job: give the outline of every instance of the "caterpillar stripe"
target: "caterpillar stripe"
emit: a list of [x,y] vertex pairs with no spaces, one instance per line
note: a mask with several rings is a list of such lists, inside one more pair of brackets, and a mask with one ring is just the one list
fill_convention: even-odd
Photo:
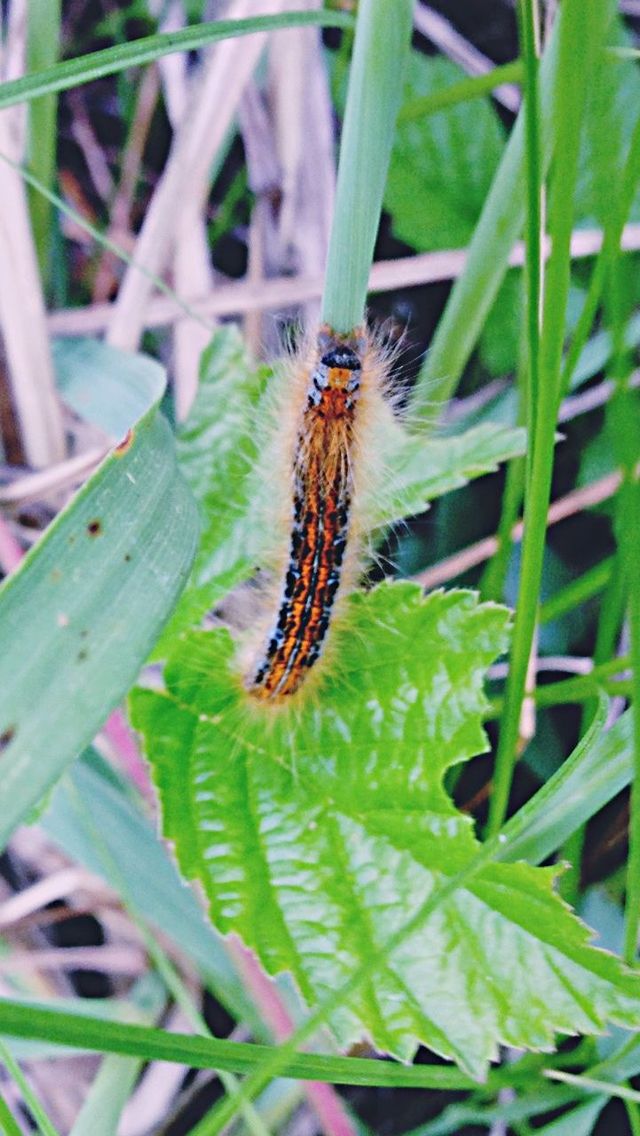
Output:
[[264,645],[245,683],[249,693],[260,700],[280,701],[297,691],[322,653],[343,575],[346,551],[352,525],[352,504],[354,491],[353,456],[361,398],[363,363],[366,342],[363,333],[340,337],[324,326],[319,333],[315,360],[307,370],[303,404],[298,422],[293,460],[291,523],[288,556],[281,584],[278,609]]

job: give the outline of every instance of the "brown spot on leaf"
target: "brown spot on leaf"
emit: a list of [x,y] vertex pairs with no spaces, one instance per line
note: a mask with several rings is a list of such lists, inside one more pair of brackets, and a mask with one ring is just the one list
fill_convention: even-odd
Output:
[[16,729],[15,725],[10,725],[0,733],[0,754],[9,746],[15,735]]
[[124,556],[124,561],[127,563],[131,562],[132,558],[131,554],[127,552]]
[[103,530],[101,521],[98,519],[94,519],[88,523],[87,527],[87,531],[90,536],[95,537],[101,535]]
[[135,438],[135,432],[133,429],[129,429],[122,440],[118,443],[114,449],[114,454],[117,456],[121,456],[129,450]]
[[88,651],[83,648],[78,653],[77,658],[77,662],[80,663],[86,661],[88,657]]

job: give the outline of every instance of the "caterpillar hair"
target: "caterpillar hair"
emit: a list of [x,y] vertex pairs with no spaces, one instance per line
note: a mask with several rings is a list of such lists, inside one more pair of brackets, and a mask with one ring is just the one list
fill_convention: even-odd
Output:
[[290,484],[288,507],[288,547],[279,574],[279,592],[275,607],[245,675],[244,686],[253,699],[272,704],[288,702],[309,683],[310,673],[317,673],[339,602],[353,583],[359,567],[363,531],[362,502],[370,486],[375,454],[375,437],[381,418],[389,418],[388,386],[389,358],[379,340],[364,327],[342,336],[324,324],[310,346],[304,346],[290,364],[286,396],[291,412],[291,426],[285,446],[285,463]]

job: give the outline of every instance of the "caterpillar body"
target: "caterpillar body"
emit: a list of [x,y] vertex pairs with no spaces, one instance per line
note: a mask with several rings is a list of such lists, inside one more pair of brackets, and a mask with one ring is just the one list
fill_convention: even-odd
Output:
[[291,479],[290,528],[287,557],[282,572],[276,613],[269,623],[267,634],[244,682],[249,695],[264,702],[284,702],[300,689],[323,653],[338,597],[353,569],[353,547],[357,534],[353,500],[360,496],[362,439],[373,407],[381,402],[381,352],[364,328],[348,335],[338,335],[325,325],[319,331],[315,348],[296,368],[293,379],[297,387],[295,418],[288,473]]

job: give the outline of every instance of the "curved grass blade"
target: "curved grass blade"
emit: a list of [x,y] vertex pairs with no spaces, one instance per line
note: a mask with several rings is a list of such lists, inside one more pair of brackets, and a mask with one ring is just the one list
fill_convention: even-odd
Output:
[[192,51],[226,38],[292,27],[316,26],[323,27],[353,27],[353,17],[347,13],[324,11],[300,11],[242,19],[217,21],[195,25],[184,29],[149,36],[81,56],[17,79],[0,84],[0,108],[36,98],[41,95],[65,90],[101,77],[117,73],[130,67],[153,62],[161,57],[172,53]]

